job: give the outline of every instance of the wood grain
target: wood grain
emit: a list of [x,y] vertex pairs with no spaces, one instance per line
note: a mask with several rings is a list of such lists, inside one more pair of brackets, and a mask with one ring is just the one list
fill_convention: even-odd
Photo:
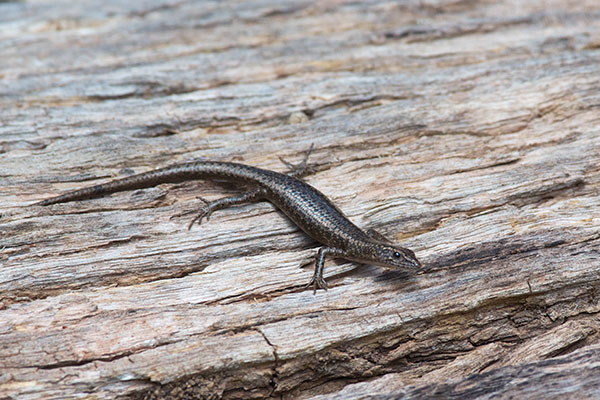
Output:
[[[141,2],[0,2],[0,398],[282,398],[434,397],[445,393],[457,397],[597,397],[600,317],[600,110],[600,8],[596,1],[324,1],[182,1],[148,0]],[[423,274],[411,275],[353,263],[328,261],[324,273],[331,289],[315,294],[303,289],[313,270],[298,268],[318,247],[269,203],[246,205],[215,213],[210,221],[186,230],[192,215],[172,216],[200,207],[196,197],[219,198],[240,189],[211,182],[188,182],[43,208],[28,204],[68,190],[192,159],[236,161],[285,172],[278,157],[298,161],[313,142],[316,148],[310,160],[316,172],[305,179],[326,194],[359,226],[376,229],[415,252],[427,267]]]

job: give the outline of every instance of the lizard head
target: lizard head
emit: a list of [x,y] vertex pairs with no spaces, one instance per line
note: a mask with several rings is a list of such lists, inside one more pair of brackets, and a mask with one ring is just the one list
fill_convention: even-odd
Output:
[[421,268],[422,265],[412,250],[397,246],[381,243],[377,243],[373,246],[374,248],[373,259],[368,261],[374,264],[392,269],[414,269]]
[[365,233],[370,237],[368,248],[364,250],[363,254],[369,254],[369,258],[363,262],[369,263],[396,270],[412,270],[423,267],[412,250],[397,246],[385,236],[373,229],[368,229]]

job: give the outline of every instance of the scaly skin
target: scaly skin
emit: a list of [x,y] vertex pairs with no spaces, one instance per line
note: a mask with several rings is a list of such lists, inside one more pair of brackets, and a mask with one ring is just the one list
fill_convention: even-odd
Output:
[[324,194],[296,177],[302,173],[285,174],[236,163],[226,162],[201,161],[180,164],[77,190],[36,203],[41,206],[100,197],[110,193],[147,188],[164,183],[173,183],[201,179],[208,180],[215,179],[241,183],[254,188],[239,195],[208,202],[197,219],[208,218],[213,211],[229,206],[246,202],[268,200],[282,211],[309,236],[324,245],[318,252],[316,259],[315,272],[307,287],[313,285],[315,293],[317,288],[327,289],[327,285],[323,277],[324,260],[326,256],[348,259],[362,263],[373,264],[396,270],[413,270],[422,266],[411,250],[394,245],[375,231],[364,231],[350,221]]

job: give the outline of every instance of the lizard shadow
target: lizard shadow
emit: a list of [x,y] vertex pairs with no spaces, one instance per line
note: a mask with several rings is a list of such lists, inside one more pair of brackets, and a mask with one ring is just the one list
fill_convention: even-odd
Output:
[[420,287],[419,283],[418,274],[410,271],[390,270],[381,269],[377,267],[373,267],[373,269],[379,269],[378,273],[375,274],[372,279],[377,283],[386,285],[391,287],[395,290],[403,290],[412,288],[416,290]]
[[[332,286],[337,286],[341,280],[347,277],[353,278],[358,280],[363,279],[369,279],[373,281],[377,284],[385,285],[390,287],[395,291],[410,289],[416,290],[420,288],[418,274],[410,271],[388,270],[374,265],[355,262],[342,259],[333,259],[328,262],[337,266],[350,263],[351,267],[346,270],[331,274],[326,277],[327,282],[331,282]],[[303,269],[310,269],[310,265],[307,264],[302,266]]]

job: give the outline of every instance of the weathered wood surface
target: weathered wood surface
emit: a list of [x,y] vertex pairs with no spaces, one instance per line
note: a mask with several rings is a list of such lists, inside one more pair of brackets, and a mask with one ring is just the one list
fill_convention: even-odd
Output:
[[[0,398],[139,397],[281,397],[358,398],[370,395],[420,397],[449,393],[460,396],[598,395],[600,283],[600,167],[600,7],[596,1],[369,1],[287,1],[198,2],[150,0],[142,2],[1,2],[0,13]],[[326,273],[331,290],[315,294],[302,289],[313,271],[297,267],[314,253],[315,245],[269,204],[248,205],[216,213],[207,224],[186,230],[190,216],[169,218],[199,205],[196,196],[222,197],[234,189],[204,182],[171,185],[45,208],[25,206],[29,203],[88,184],[195,158],[232,160],[283,171],[277,156],[297,161],[312,142],[317,148],[311,159],[318,171],[306,180],[330,196],[359,226],[374,227],[415,251],[428,270],[413,276],[347,262],[327,262]]]
[[[322,399],[364,399],[374,395],[380,400],[401,398],[412,399],[434,398],[453,399],[477,398],[496,399],[503,398],[510,399],[528,398],[561,399],[570,398],[592,399],[600,397],[600,346],[590,346],[559,357],[553,357],[540,361],[519,363],[502,367],[489,368],[489,371],[469,375],[473,370],[474,364],[479,364],[476,368],[481,369],[481,362],[477,360],[483,353],[498,354],[498,344],[487,344],[465,356],[459,357],[445,366],[419,379],[420,385],[405,385],[402,374],[389,374],[366,383],[350,384],[334,395],[321,395],[312,397],[313,400]],[[447,379],[440,379],[440,371]],[[449,371],[457,377],[450,378]]]

